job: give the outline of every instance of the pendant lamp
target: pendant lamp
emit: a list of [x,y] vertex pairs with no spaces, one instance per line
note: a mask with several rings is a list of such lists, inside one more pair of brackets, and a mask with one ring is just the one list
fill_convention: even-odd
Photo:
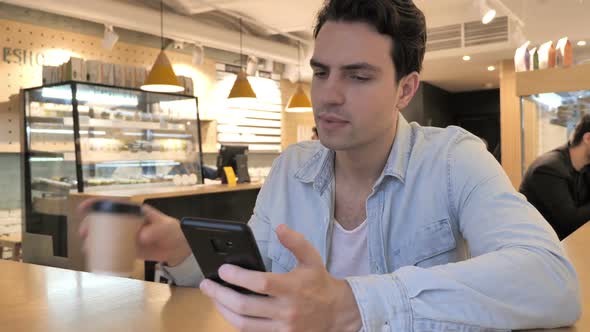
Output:
[[256,95],[247,79],[247,74],[244,68],[243,62],[242,43],[242,20],[240,17],[240,71],[237,76],[236,80],[229,94],[228,99],[247,98],[251,100],[256,98]]
[[304,91],[301,82],[301,70],[300,66],[301,62],[300,56],[301,46],[299,42],[298,47],[298,81],[295,93],[291,97],[287,105],[286,112],[312,112],[312,105],[310,100]]
[[156,60],[151,69],[150,73],[141,87],[141,90],[156,92],[166,92],[170,93],[175,92],[180,92],[184,91],[184,87],[180,83],[167,56],[166,55],[164,50],[163,21],[163,1],[160,1],[161,31],[161,50]]

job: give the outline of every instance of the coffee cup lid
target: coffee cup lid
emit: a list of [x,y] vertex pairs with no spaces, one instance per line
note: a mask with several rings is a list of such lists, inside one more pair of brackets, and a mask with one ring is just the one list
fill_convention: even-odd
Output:
[[142,215],[141,211],[141,207],[139,205],[126,203],[116,202],[106,200],[102,201],[98,201],[91,205],[91,211],[96,212],[110,213],[125,214]]

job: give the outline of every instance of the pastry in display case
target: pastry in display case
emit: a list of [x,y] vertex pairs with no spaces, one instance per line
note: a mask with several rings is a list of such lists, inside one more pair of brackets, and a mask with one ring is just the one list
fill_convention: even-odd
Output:
[[567,144],[571,134],[574,129],[576,124],[583,115],[590,112],[590,90],[582,90],[580,91],[547,93],[543,93],[526,96],[521,97],[521,118],[522,136],[521,140],[522,152],[522,168],[523,174],[532,162],[539,156],[554,149]]
[[24,120],[23,154],[24,168],[24,192],[26,232],[53,236],[54,256],[67,257],[67,245],[66,204],[69,193],[132,188],[139,186],[173,186],[174,175],[191,174],[201,184],[202,155],[197,97],[185,95],[142,91],[137,89],[113,87],[99,84],[77,82],[73,81],[23,90]]

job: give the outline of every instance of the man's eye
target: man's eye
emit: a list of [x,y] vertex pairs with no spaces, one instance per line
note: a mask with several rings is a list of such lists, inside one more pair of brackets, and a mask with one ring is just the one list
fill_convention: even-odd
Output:
[[368,81],[372,78],[369,77],[360,75],[350,75],[350,78],[354,80],[363,82]]
[[315,71],[314,73],[314,77],[321,78],[323,78],[327,76],[327,73],[324,71]]

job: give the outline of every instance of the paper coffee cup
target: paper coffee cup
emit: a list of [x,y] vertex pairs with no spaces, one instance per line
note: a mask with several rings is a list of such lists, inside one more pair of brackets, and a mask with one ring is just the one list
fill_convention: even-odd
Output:
[[86,243],[86,259],[88,271],[95,273],[127,277],[131,276],[136,258],[136,240],[138,231],[144,222],[144,218],[139,205],[106,201],[98,201],[92,205],[91,210],[86,219],[89,228]]

